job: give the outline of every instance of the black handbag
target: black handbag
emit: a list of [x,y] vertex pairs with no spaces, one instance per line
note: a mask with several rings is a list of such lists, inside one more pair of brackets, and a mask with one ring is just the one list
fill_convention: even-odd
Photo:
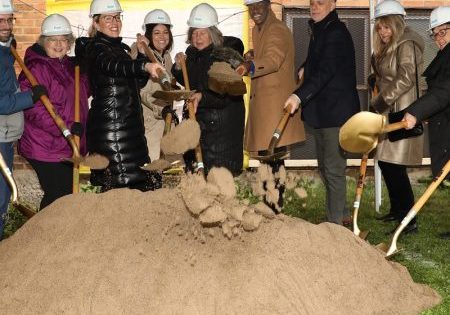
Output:
[[[400,140],[419,136],[423,134],[423,126],[422,122],[418,122],[413,128],[408,130],[404,129],[401,129],[394,131],[388,133],[388,137],[389,141],[394,142]],[[388,117],[389,124],[399,122],[403,119],[406,109],[396,112],[389,112]],[[417,65],[415,51],[415,46],[414,49],[414,59],[416,68],[415,69],[416,84],[416,88],[417,100],[419,97],[419,89],[418,80]]]
[[[415,125],[412,129],[407,130],[405,129],[401,129],[394,131],[388,133],[388,137],[389,141],[393,142],[404,139],[419,136],[423,134],[423,125],[420,121],[419,123]],[[405,109],[401,111],[390,113],[388,115],[388,119],[390,124],[397,122],[400,122],[403,118],[405,113]]]

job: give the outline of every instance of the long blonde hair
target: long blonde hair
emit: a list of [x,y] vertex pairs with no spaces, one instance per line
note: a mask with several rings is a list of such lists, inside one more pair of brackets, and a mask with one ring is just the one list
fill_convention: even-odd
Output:
[[[404,19],[401,15],[386,15],[388,16],[383,16],[376,19],[375,24],[373,31],[373,45],[374,55],[377,60],[383,59],[383,57],[392,53],[397,49],[398,42],[404,32],[406,25]],[[392,32],[392,36],[389,43],[383,43],[378,32],[381,24],[382,24],[390,28]]]

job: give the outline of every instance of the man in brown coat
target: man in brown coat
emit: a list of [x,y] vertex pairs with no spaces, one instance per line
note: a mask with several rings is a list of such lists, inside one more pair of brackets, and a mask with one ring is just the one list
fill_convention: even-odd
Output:
[[[239,67],[237,71],[251,76],[250,104],[247,124],[245,132],[244,147],[251,154],[262,155],[266,154],[273,132],[284,113],[284,102],[295,88],[295,69],[294,58],[295,54],[293,36],[287,26],[281,21],[276,18],[270,6],[270,0],[245,0],[244,3],[248,6],[249,14],[255,23],[252,33],[253,45],[254,49],[246,54],[246,62]],[[277,151],[289,151],[289,145],[300,142],[305,140],[304,126],[297,111],[290,119],[277,145]],[[272,164],[275,172],[283,161]],[[282,186],[280,190],[282,196]]]
[[[245,132],[244,146],[247,151],[252,152],[264,151],[268,148],[273,132],[284,112],[283,107],[285,101],[295,88],[295,69],[294,58],[295,54],[293,36],[287,26],[276,18],[270,7],[270,0],[246,0],[244,4],[248,5],[249,14],[255,23],[252,33],[253,45],[254,49],[246,54],[248,60],[245,64],[245,72],[251,76],[250,105],[248,119]],[[290,119],[282,136],[277,147],[284,147],[305,140],[304,128],[297,111]]]

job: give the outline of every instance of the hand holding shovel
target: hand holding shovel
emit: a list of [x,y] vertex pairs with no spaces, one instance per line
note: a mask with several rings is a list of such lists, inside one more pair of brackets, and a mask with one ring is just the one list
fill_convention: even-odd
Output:
[[[158,68],[156,71],[158,75],[158,79],[163,89],[167,91],[171,90],[171,78],[167,71]],[[146,43],[142,41],[138,43],[145,53],[145,54],[149,59],[152,63],[159,63],[154,55],[154,54],[150,48],[148,47]],[[139,33],[137,37],[141,36]]]

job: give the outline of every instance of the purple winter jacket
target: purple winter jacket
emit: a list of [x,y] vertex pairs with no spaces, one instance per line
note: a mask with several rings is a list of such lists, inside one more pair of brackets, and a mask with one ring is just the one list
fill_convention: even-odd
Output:
[[[74,120],[74,65],[67,55],[61,61],[57,58],[51,58],[47,56],[43,48],[37,44],[35,44],[26,50],[24,61],[39,83],[47,88],[49,98],[54,107],[56,112],[70,129]],[[60,162],[62,158],[70,158],[72,155],[72,150],[69,144],[42,103],[39,100],[33,107],[24,111],[25,121],[24,132],[18,144],[18,150],[20,154],[26,158],[47,162]],[[80,74],[80,121],[85,131],[88,109],[89,85],[88,80],[86,75]],[[21,72],[18,79],[22,91],[31,90],[31,84],[26,78],[23,72]],[[80,153],[84,155],[86,152],[86,139],[84,133],[80,140]]]

